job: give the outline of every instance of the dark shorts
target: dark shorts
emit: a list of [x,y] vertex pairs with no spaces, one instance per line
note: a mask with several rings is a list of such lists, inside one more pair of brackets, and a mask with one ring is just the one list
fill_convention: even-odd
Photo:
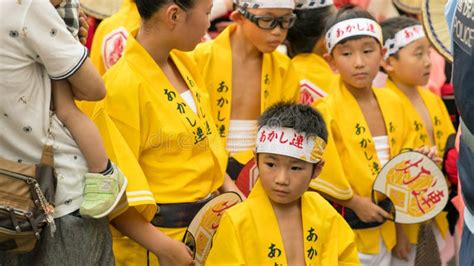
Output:
[[52,238],[48,227],[44,230],[42,236],[35,249],[29,253],[18,255],[9,255],[0,252],[0,266],[19,265],[46,265],[50,266],[75,265],[114,265],[115,263],[112,248],[112,241],[107,218],[95,219],[83,218],[77,215],[70,214],[57,219],[55,219],[56,227],[56,232]]
[[474,233],[470,231],[468,227],[464,224],[459,255],[459,265],[462,266],[473,266],[474,264]]

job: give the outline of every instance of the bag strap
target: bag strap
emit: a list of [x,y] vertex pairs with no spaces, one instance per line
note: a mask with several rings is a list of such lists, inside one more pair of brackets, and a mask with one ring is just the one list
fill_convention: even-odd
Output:
[[53,167],[54,165],[54,150],[52,145],[46,145],[46,143],[43,147],[40,164],[41,164]]
[[[52,131],[52,117],[54,114],[54,107],[52,94],[51,92],[50,106],[49,111],[48,126],[47,130],[46,143],[43,147],[40,164],[46,165],[49,166],[54,167],[54,151],[53,144],[55,140],[54,135]],[[49,139],[51,142],[51,144],[48,144]]]

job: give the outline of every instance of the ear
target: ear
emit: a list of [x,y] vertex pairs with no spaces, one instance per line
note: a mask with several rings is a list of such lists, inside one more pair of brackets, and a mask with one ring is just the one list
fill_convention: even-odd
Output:
[[329,53],[325,53],[323,56],[323,57],[329,65],[334,73],[338,73],[338,70],[335,64],[333,55]]
[[325,160],[324,159],[320,159],[322,160],[317,164],[316,165],[314,170],[313,171],[313,175],[311,179],[315,179],[318,175],[319,176],[325,164]]
[[381,65],[385,71],[387,73],[391,73],[394,69],[394,68],[392,64],[392,59],[393,61],[392,57],[390,57],[385,60],[386,59],[382,59],[381,64]]
[[231,13],[229,17],[231,20],[232,21],[238,24],[242,24],[242,23],[244,19],[244,18],[240,12],[237,9],[235,10]]
[[167,8],[165,12],[166,16],[165,15],[166,21],[165,20],[167,26],[168,25],[172,30],[182,18],[184,14],[184,13],[177,5],[173,4],[168,7]]

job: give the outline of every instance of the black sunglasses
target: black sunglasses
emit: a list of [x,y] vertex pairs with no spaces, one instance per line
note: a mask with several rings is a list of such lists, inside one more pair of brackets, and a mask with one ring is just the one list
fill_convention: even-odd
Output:
[[292,14],[289,16],[274,17],[272,16],[258,16],[251,13],[244,9],[239,9],[239,12],[246,18],[250,21],[254,23],[258,27],[265,30],[271,30],[277,27],[278,25],[282,29],[286,30],[292,27],[294,24],[296,20],[296,15]]

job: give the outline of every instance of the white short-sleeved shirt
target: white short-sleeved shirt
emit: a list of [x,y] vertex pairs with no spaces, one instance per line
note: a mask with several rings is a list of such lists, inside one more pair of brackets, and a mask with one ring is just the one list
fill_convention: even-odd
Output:
[[[47,141],[46,136],[49,121],[48,117],[51,98],[51,84],[50,79],[64,79],[70,77],[82,64],[87,57],[87,50],[75,40],[49,0],[1,0],[0,5],[0,44],[0,157],[11,160],[27,163],[39,163],[43,144]],[[58,182],[56,196],[56,210],[55,217],[60,217],[78,209],[81,203],[84,183],[84,175],[87,170],[86,163],[78,147],[67,130],[54,115],[52,128],[54,137],[55,158],[55,165],[58,176]]]

